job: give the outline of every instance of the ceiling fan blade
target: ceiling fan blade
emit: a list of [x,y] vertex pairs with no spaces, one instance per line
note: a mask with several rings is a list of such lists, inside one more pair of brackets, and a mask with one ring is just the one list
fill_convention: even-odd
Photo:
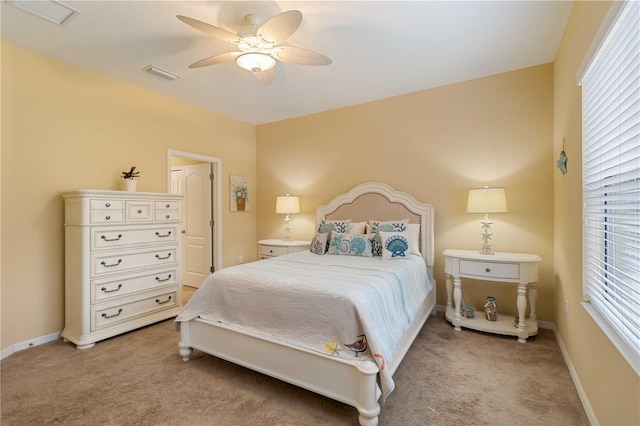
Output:
[[234,60],[238,56],[243,53],[239,51],[233,51],[231,52],[227,52],[223,53],[201,60],[189,65],[189,68],[198,68],[217,64]]
[[256,78],[263,83],[267,85],[271,84],[272,81],[275,74],[275,68],[271,68],[269,69],[264,71],[256,72],[253,73]]
[[297,10],[291,10],[279,14],[269,19],[258,28],[257,32],[257,36],[263,40],[270,43],[277,43],[290,37],[299,27],[302,21],[302,13]]
[[238,43],[241,39],[235,34],[216,26],[205,23],[196,19],[180,15],[175,15],[178,19],[196,29],[220,39],[232,43]]
[[290,46],[275,46],[272,52],[272,56],[284,62],[306,65],[314,65],[319,66],[324,65],[328,65],[332,63],[331,59],[319,53],[306,49]]

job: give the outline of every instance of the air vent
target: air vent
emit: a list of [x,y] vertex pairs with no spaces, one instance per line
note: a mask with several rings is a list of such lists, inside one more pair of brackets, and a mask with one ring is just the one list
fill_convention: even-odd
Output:
[[53,23],[60,25],[65,25],[71,21],[71,19],[81,12],[69,6],[57,1],[51,0],[42,1],[24,0],[7,0],[7,3],[17,8],[32,14]]
[[151,65],[147,66],[143,70],[149,73],[167,80],[174,81],[172,80],[176,80],[181,77],[177,75],[170,72]]

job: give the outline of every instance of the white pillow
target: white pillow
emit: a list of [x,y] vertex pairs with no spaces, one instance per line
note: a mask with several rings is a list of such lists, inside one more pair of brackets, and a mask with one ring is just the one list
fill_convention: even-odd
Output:
[[421,251],[420,242],[420,224],[408,224],[409,240],[409,247],[411,254],[422,255]]
[[365,234],[366,227],[367,223],[365,222],[353,222],[349,224],[348,233],[353,234]]

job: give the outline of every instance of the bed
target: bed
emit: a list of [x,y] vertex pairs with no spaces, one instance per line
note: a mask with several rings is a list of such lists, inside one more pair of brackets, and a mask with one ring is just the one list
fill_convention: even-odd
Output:
[[[225,268],[209,276],[188,302],[176,319],[176,326],[180,331],[179,353],[186,362],[195,349],[246,367],[350,405],[358,409],[360,425],[377,425],[380,409],[379,400],[394,389],[393,375],[430,314],[435,314],[436,288],[433,273],[434,248],[433,207],[380,182],[365,182],[316,209],[316,229],[325,230],[327,224],[331,225],[334,245],[328,244],[328,253],[320,255],[307,251]],[[368,257],[367,252],[358,248],[363,239],[358,236],[365,224],[377,232],[388,251],[382,256]],[[334,256],[347,241],[352,256]],[[401,251],[393,250],[399,236],[407,237]],[[389,230],[392,220],[407,226]],[[383,310],[373,299],[386,300]],[[335,224],[348,227],[344,229],[335,229]],[[377,244],[372,241],[374,252]]]

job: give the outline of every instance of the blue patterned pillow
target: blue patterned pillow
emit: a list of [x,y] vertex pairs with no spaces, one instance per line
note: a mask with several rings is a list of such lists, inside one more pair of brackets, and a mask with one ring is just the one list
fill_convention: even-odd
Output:
[[332,230],[340,233],[347,233],[350,225],[351,219],[341,220],[325,220],[323,219],[320,223],[318,228],[317,233],[322,233],[327,234],[327,245],[329,244]]
[[348,233],[349,225],[351,221],[350,219],[344,220],[325,220],[323,219],[320,223],[317,232],[320,233],[326,233],[330,234],[332,230],[341,233]]
[[382,260],[403,259],[407,258],[411,253],[409,241],[410,237],[408,232],[389,232],[381,231],[379,233],[381,238],[382,254]]
[[367,257],[372,257],[372,248],[371,241],[367,235],[363,234],[357,234],[339,233],[335,231],[332,231],[329,245],[328,254],[337,255],[349,255]]
[[327,250],[327,241],[328,233],[316,233],[313,238],[310,247],[311,252],[316,254],[323,255]]
[[382,244],[381,239],[379,233],[380,231],[389,232],[402,232],[407,230],[408,228],[409,219],[402,219],[404,220],[388,221],[382,221],[370,220],[369,225],[371,229],[371,233],[375,235],[374,236],[372,243],[373,256],[382,256]]

